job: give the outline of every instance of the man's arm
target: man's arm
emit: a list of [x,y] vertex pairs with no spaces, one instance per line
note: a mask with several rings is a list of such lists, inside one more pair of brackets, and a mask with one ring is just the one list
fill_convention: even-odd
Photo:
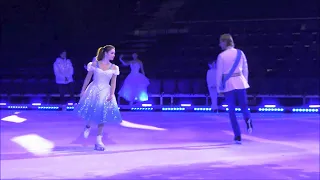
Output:
[[246,57],[244,53],[242,52],[243,63],[242,68],[242,72],[247,81],[248,81],[248,74],[249,74],[248,70],[248,66]]
[[74,69],[72,64],[70,60],[68,58],[67,63],[67,73],[66,71],[67,75],[68,76],[72,76],[74,73]]
[[222,79],[223,71],[223,64],[220,54],[217,59],[216,68],[216,84],[217,92],[220,92],[221,83]]
[[59,66],[58,65],[58,64],[56,60],[53,66],[54,66],[54,73],[56,77],[64,77],[63,73],[62,75],[62,71],[61,71]]

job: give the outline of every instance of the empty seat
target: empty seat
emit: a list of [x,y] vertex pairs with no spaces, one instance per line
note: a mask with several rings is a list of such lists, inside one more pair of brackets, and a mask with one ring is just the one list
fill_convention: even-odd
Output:
[[0,93],[1,94],[10,94],[10,87],[11,87],[13,83],[11,79],[1,79],[0,86],[1,84]]
[[50,79],[41,79],[37,81],[37,87],[35,91],[34,92],[34,93],[39,94],[49,94],[49,90],[50,86],[49,87],[50,81]]
[[58,94],[59,93],[58,86],[55,81],[56,80],[49,79],[47,83],[47,93],[50,94]]
[[292,95],[296,94],[295,95],[299,93],[299,90],[297,89],[295,94],[293,89],[292,88],[296,87],[294,82],[290,81],[290,79],[284,78],[275,78],[273,79],[274,85],[272,91],[276,92],[274,94],[284,95],[288,95],[288,94]]
[[180,79],[176,81],[178,82],[177,83],[178,93],[183,94],[191,94],[192,92],[192,87],[191,83],[192,83],[190,79]]
[[161,94],[161,80],[155,79],[150,79],[150,83],[148,87],[148,93],[151,94]]
[[305,95],[319,95],[319,79],[313,79],[307,78],[309,79],[303,79],[303,91]]
[[300,35],[300,42],[305,45],[310,44],[314,43],[313,42],[313,41],[317,41],[316,40],[313,35],[312,32],[301,32]]
[[200,79],[196,79],[192,81],[192,84],[193,94],[208,94],[208,92],[206,80]]
[[29,79],[24,82],[25,86],[24,90],[23,90],[24,92],[23,93],[24,95],[37,94],[37,92],[35,92],[41,88],[37,83],[36,81],[38,81],[34,78],[30,79]]
[[[84,80],[76,80],[78,81],[74,81],[74,90],[75,94],[80,94],[81,92],[82,87],[84,82]],[[119,80],[121,81],[118,83],[117,82],[116,92],[118,92],[122,86],[123,82],[124,81]]]
[[9,94],[14,95],[12,94],[17,95],[22,95],[25,88],[25,84],[23,79],[15,79],[17,80],[13,80],[12,84],[9,87]]
[[261,81],[259,78],[253,78],[248,80],[250,81],[248,82],[250,86],[250,87],[247,91],[248,94],[254,95],[259,94],[259,88],[257,87],[260,87]]
[[165,79],[162,81],[163,87],[163,93],[166,94],[175,94],[176,92],[176,80],[172,79]]
[[261,80],[263,80],[259,87],[259,94],[274,94],[274,92],[272,90],[272,85],[273,87],[272,80],[273,79],[267,78],[263,79]]

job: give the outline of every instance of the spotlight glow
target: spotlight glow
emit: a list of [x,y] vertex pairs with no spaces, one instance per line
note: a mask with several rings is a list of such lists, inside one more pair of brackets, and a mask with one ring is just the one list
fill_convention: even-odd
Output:
[[10,115],[12,116],[8,116],[1,119],[3,121],[11,122],[16,123],[21,123],[27,120],[27,119],[19,117],[16,115]]
[[51,153],[53,148],[54,148],[54,143],[39,136],[35,134],[27,134],[29,135],[25,135],[12,138],[11,141],[12,141],[18,144],[24,148],[28,151],[36,155],[40,155],[39,156],[43,155],[47,155]]
[[153,126],[144,125],[140,124],[132,123],[128,121],[123,120],[121,123],[121,126],[132,128],[143,129],[150,130],[159,131],[163,131],[167,129],[161,128],[160,128]]

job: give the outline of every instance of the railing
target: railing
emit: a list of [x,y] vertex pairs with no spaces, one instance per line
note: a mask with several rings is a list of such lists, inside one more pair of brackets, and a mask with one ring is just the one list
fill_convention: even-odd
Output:
[[[167,94],[161,93],[163,94],[149,94],[149,99],[155,98],[159,98],[159,104],[156,104],[161,106],[165,105],[169,105],[168,104],[164,104],[164,98],[170,98],[170,105],[174,104],[174,99],[177,98],[191,98],[189,99],[198,98],[205,98],[205,104],[202,105],[208,106],[210,97],[208,94]],[[319,100],[320,96],[318,95],[267,95],[260,94],[254,95],[250,95],[249,93],[248,98],[254,99],[261,98],[262,102],[265,98],[271,99],[269,98],[276,99],[289,99],[291,98],[302,99],[303,104],[302,102],[301,106],[306,106],[309,99]],[[7,95],[1,94],[0,97],[8,97],[10,100],[10,97],[25,97],[32,98],[37,97],[44,98],[48,98],[48,99],[56,97],[60,97],[60,94],[23,94],[25,95],[17,94],[13,94],[9,96]],[[118,104],[121,105],[120,96],[116,99],[118,100]],[[224,98],[224,96],[219,94],[218,98]],[[76,99],[77,98],[81,97],[79,95],[75,95]],[[70,95],[66,93],[66,97],[70,97]]]
[[[173,104],[174,102],[174,98],[205,98],[206,102],[204,105],[208,106],[209,104],[209,102],[210,96],[206,94],[152,94],[148,96],[151,98],[159,98],[160,100],[159,106],[160,105],[164,105],[163,100],[163,98],[170,98],[170,104]],[[307,100],[310,99],[319,99],[319,96],[317,95],[309,95],[305,96],[299,95],[265,95],[260,94],[256,95],[248,95],[248,98],[254,98],[252,99],[261,98],[262,100],[265,98],[272,98],[276,99],[283,98],[287,99],[292,98],[301,98],[303,101],[303,106],[306,105]],[[224,98],[224,96],[223,95],[219,95],[218,98]],[[120,102],[120,97],[118,97],[118,102]]]
[[[250,82],[251,87],[248,91],[249,97],[253,100],[257,99],[262,101],[267,98],[270,99],[300,99],[303,105],[307,104],[309,99],[319,99],[319,84],[317,80],[313,79],[300,79],[300,81],[287,79],[286,81],[277,79],[252,79]],[[201,99],[201,103],[204,105],[208,105],[210,100],[205,80],[197,79],[166,79],[160,80],[150,79],[151,84],[148,89],[150,99],[157,99],[158,104],[161,105],[174,104],[178,98],[185,98],[193,100]],[[0,94],[1,99],[10,102],[10,99],[26,99],[23,101],[29,101],[29,99],[36,99],[36,97],[47,100],[49,102],[53,102],[50,100],[55,100],[59,95],[57,91],[53,90],[57,88],[54,82],[49,80],[37,81],[38,80],[32,81],[15,80],[10,82],[6,81],[2,81],[1,84],[2,88]],[[80,90],[82,83],[83,82],[79,81],[76,84],[76,90]],[[122,105],[122,101],[118,97],[118,103]],[[220,94],[219,99],[224,98]],[[118,89],[121,85],[121,81],[120,80]]]

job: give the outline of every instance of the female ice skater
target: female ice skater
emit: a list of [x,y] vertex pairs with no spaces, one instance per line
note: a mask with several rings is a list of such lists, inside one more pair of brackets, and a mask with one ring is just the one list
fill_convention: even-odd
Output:
[[[125,99],[130,102],[130,105],[137,101],[141,102],[149,100],[148,99],[147,88],[149,84],[149,80],[148,79],[145,75],[143,64],[138,58],[138,56],[135,52],[132,56],[133,60],[127,62],[122,59],[123,55],[121,55],[119,59],[122,63],[123,65],[128,66],[130,65],[131,71],[129,75],[126,78],[123,85],[118,94]],[[141,74],[140,72],[141,69]]]
[[[98,133],[95,146],[95,150],[104,151],[105,147],[102,141],[102,136],[104,124],[120,124],[122,120],[118,107],[114,93],[115,93],[116,81],[117,75],[121,74],[119,73],[119,67],[111,63],[115,56],[115,47],[111,45],[107,45],[99,48],[97,52],[96,61],[88,63],[87,67],[88,73],[85,79],[82,89],[81,93],[81,97],[78,105],[75,110],[76,113],[85,120],[86,120],[86,124],[84,132],[84,136],[86,139],[89,135],[92,122],[98,124]],[[93,75],[94,75],[93,81],[89,84],[90,81]]]

